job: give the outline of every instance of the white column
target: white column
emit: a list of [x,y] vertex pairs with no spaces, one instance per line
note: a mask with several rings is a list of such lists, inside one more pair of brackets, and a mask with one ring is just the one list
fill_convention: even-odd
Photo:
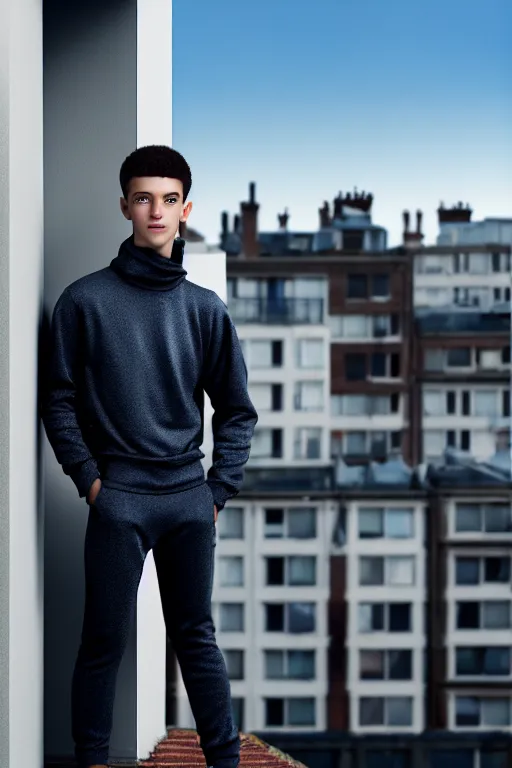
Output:
[[1,1],[0,9],[0,497],[0,765],[7,768],[25,765],[40,767],[43,761],[43,535],[37,424],[38,337],[43,271],[43,127],[42,82],[42,3],[32,0]]
[[[137,147],[153,144],[172,145],[172,0],[137,0]],[[137,758],[146,757],[157,741],[165,735],[166,635],[153,553],[149,552],[146,560],[139,590],[137,613],[137,646],[136,657],[137,679]]]

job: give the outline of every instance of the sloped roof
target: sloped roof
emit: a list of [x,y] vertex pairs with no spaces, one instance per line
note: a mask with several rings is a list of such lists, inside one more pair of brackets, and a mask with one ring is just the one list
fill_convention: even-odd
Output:
[[[167,738],[159,743],[148,760],[142,760],[137,763],[137,768],[167,768],[168,766],[194,768],[205,768],[204,756],[197,742],[197,735],[194,730],[177,728],[168,730]],[[241,733],[241,755],[240,768],[297,768],[307,768],[306,766],[259,739],[254,735]]]

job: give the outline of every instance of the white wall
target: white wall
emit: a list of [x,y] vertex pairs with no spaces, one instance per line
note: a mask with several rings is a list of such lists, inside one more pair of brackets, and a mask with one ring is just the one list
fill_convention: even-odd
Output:
[[43,682],[42,551],[43,534],[40,495],[39,454],[37,403],[39,325],[42,287],[43,244],[42,103],[42,12],[40,3],[21,0],[15,4],[3,2],[0,8],[0,360],[0,748],[0,764],[6,768],[24,765],[42,766],[42,686]]

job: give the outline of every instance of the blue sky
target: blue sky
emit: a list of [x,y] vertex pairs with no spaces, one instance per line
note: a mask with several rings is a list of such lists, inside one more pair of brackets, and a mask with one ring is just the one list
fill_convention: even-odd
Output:
[[237,214],[240,201],[247,198],[249,181],[256,181],[260,230],[275,230],[279,213],[287,206],[291,215],[289,227],[296,230],[316,229],[321,202],[356,188],[374,193],[373,220],[388,229],[390,246],[401,241],[403,209],[423,209],[425,241],[432,244],[437,234],[437,208],[441,200],[448,206],[460,200],[472,204],[474,221],[489,216],[512,216],[512,47],[510,43],[512,4],[509,0],[430,0],[426,2],[393,0],[260,0],[254,4],[245,0],[173,0],[173,146],[186,156],[194,173],[191,198],[196,206],[189,223],[217,243],[222,209]]

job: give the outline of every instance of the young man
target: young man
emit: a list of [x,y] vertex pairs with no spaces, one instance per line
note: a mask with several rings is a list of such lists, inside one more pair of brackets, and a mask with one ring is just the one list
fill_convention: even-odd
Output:
[[[189,166],[181,155],[165,145],[139,148],[124,160],[120,173],[122,214],[133,223],[133,231],[109,266],[78,279],[64,290],[53,311],[51,337],[52,355],[43,407],[43,424],[57,459],[89,506],[85,545],[86,596],[82,636],[72,683],[72,729],[79,768],[101,768],[107,765],[117,671],[126,646],[145,557],[153,549],[167,632],[178,659],[208,767],[233,768],[239,764],[240,738],[232,718],[230,686],[210,613],[217,514],[240,489],[257,415],[247,393],[247,372],[237,335],[225,305],[215,293],[188,281],[182,264],[184,240],[178,236],[180,222],[188,220],[193,204],[186,201],[192,184]],[[204,390],[213,404],[214,461],[205,478],[202,464]]]

